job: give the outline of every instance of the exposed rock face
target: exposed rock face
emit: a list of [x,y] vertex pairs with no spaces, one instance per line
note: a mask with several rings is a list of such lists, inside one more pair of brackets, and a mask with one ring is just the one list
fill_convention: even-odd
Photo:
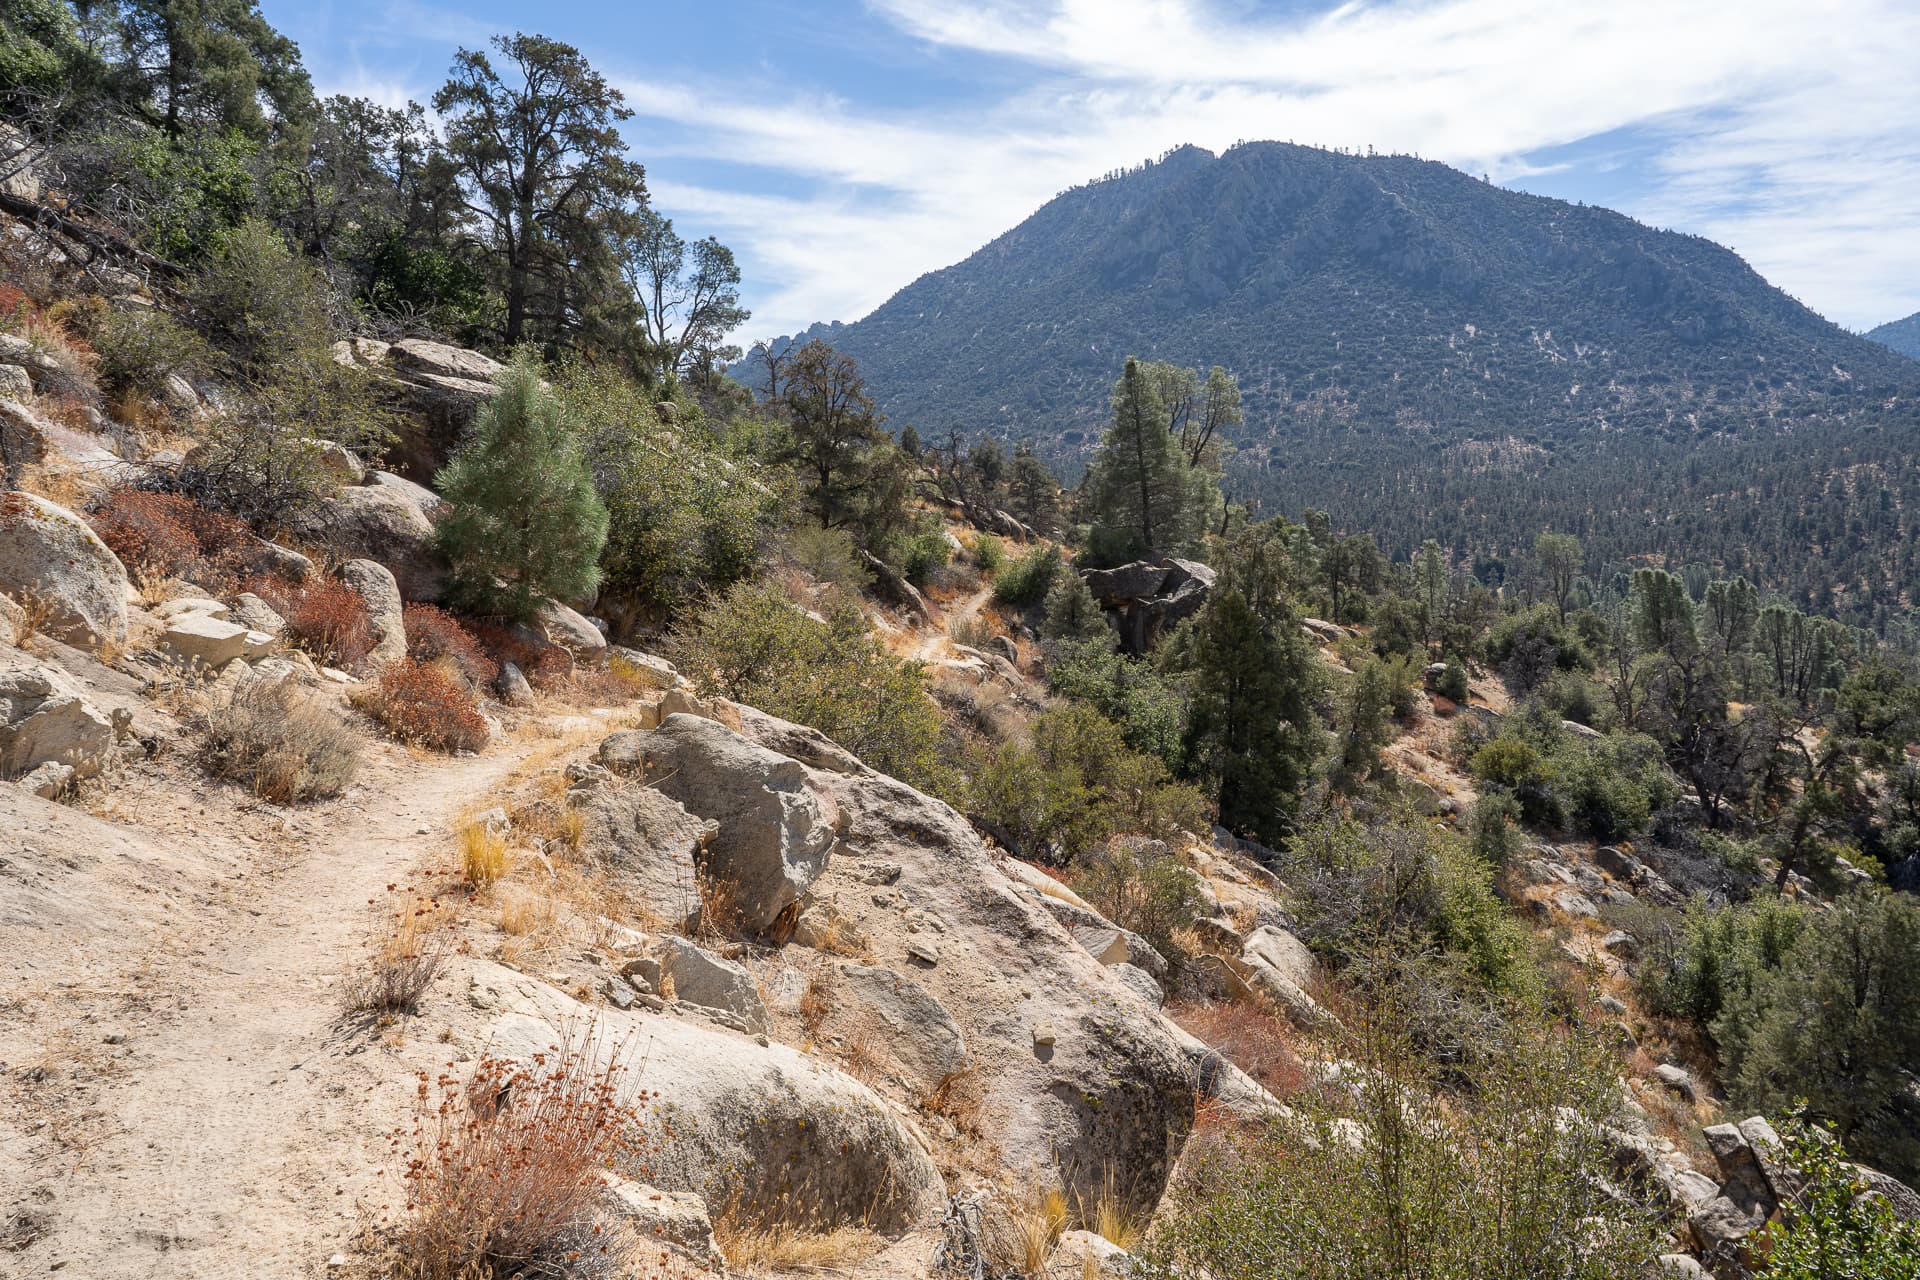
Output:
[[883,1043],[883,1051],[909,1073],[911,1086],[925,1095],[970,1064],[963,1031],[950,1013],[916,977],[895,969],[845,962],[838,969],[838,993],[854,1019],[867,1019],[868,1027]]
[[92,649],[126,643],[128,579],[122,563],[81,518],[62,507],[31,494],[13,491],[0,493],[0,590],[23,603],[33,596],[48,610],[42,629],[57,639]]
[[313,504],[289,521],[298,539],[342,559],[363,558],[388,566],[404,598],[435,603],[444,593],[444,572],[432,548],[433,524],[430,515],[440,501],[425,490],[400,480],[390,484],[379,479],[387,473],[375,472],[375,483],[339,489],[335,496]]
[[500,700],[506,705],[518,708],[527,708],[535,705],[535,697],[531,686],[518,666],[510,661],[501,664],[495,683],[495,691]]
[[608,648],[607,640],[600,630],[579,612],[552,600],[544,600],[535,616],[534,627],[547,641],[564,649],[577,661],[595,665],[605,660]]
[[404,627],[402,596],[394,575],[381,563],[365,559],[347,561],[340,569],[340,579],[365,600],[371,622],[375,645],[366,659],[371,666],[378,667],[405,656],[407,652],[407,640]]
[[24,467],[44,461],[46,454],[46,426],[38,416],[21,401],[32,394],[25,370],[16,365],[0,365],[0,483],[9,486],[18,483]]
[[741,926],[754,931],[764,930],[820,876],[836,843],[836,812],[831,800],[802,764],[747,741],[716,721],[675,713],[645,735],[641,749],[644,770],[660,790],[699,817],[715,820],[719,827],[708,847],[706,871],[710,878],[727,886]]
[[28,774],[49,763],[70,768],[72,778],[96,776],[110,759],[115,737],[113,721],[88,702],[79,688],[61,674],[18,658],[0,659],[0,778],[13,778]]
[[367,368],[386,377],[401,404],[410,412],[401,436],[390,452],[395,468],[408,477],[425,483],[443,465],[481,408],[495,393],[495,380],[505,366],[480,353],[422,339],[407,339],[391,344],[364,338],[335,343],[333,353],[336,362]]
[[[214,668],[247,655],[253,633],[246,626],[216,618],[203,610],[182,614],[168,623],[158,643],[161,649],[180,662]],[[271,644],[271,638],[263,635],[253,647]]]
[[712,823],[693,817],[678,803],[655,789],[637,786],[577,787],[569,796],[582,815],[582,852],[615,869],[623,888],[665,927],[684,928],[699,924],[701,905],[695,856],[714,831]]
[[643,1242],[660,1244],[707,1269],[724,1275],[726,1262],[713,1234],[712,1223],[703,1198],[691,1192],[667,1192],[608,1173],[601,1174],[607,1189],[601,1200],[615,1218],[626,1225]]
[[258,596],[248,592],[243,592],[235,597],[229,611],[229,619],[253,631],[277,638],[284,634],[285,624],[284,619]]
[[1332,1017],[1308,992],[1318,973],[1317,962],[1305,944],[1293,934],[1270,926],[1262,926],[1246,937],[1241,957],[1249,972],[1249,980],[1306,1027],[1331,1025]]
[[1198,562],[1172,558],[1156,562],[1139,561],[1108,570],[1089,570],[1081,575],[1101,607],[1109,613],[1128,652],[1144,654],[1163,630],[1198,612],[1207,601],[1216,580],[1215,570]]
[[591,1010],[556,990],[499,966],[482,963],[475,974],[473,998],[480,1007],[500,1010],[486,1037],[493,1053],[526,1059],[569,1041],[562,1027],[594,1028],[583,1044],[579,1031],[572,1042],[600,1062],[619,1061],[626,1067],[619,1084],[630,1094],[653,1092],[654,1133],[664,1145],[648,1157],[651,1184],[662,1190],[699,1193],[709,1205],[743,1204],[776,1212],[786,1204],[808,1212],[821,1227],[860,1222],[882,1232],[935,1221],[946,1200],[940,1176],[921,1140],[877,1095],[851,1077],[782,1044],[760,1045],[751,1038],[689,1020],[610,1009]]
[[[976,832],[950,808],[843,755],[821,755],[823,767],[800,767],[803,784],[823,791],[843,818],[840,850],[808,893],[815,910],[834,914],[867,943],[870,964],[909,979],[951,1016],[979,1084],[979,1157],[1000,1167],[1058,1169],[1076,1192],[1097,1196],[1104,1169],[1120,1170],[1134,1209],[1156,1205],[1191,1124],[1196,1074],[1180,1035],[1120,976],[1085,952],[1045,905],[1046,894],[1013,884]],[[777,742],[807,754],[805,735],[771,717],[742,714],[743,727],[763,748]]]

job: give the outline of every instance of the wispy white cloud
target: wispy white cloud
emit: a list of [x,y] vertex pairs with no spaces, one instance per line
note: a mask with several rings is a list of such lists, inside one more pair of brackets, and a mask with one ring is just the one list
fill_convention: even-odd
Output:
[[898,115],[831,98],[737,97],[724,89],[629,87],[639,109],[683,126],[682,152],[772,169],[814,184],[806,197],[742,199],[717,190],[662,189],[719,222],[771,276],[753,329],[789,329],[810,318],[855,318],[921,272],[949,263],[1006,229],[1059,189],[1187,141],[1217,149],[1243,139],[1274,138],[1417,153],[1518,183],[1569,165],[1535,163],[1530,154],[1633,127],[1660,132],[1649,187],[1618,201],[1631,214],[1726,240],[1769,276],[1840,322],[1860,327],[1920,305],[1920,76],[1920,14],[1902,0],[1834,0],[1816,7],[1786,0],[1620,0],[1608,5],[1542,5],[1532,0],[1355,3],[1289,20],[1257,19],[1190,0],[997,0],[965,6],[938,0],[868,0],[873,11],[933,47],[1017,60],[1032,68],[1027,87],[1000,100]]

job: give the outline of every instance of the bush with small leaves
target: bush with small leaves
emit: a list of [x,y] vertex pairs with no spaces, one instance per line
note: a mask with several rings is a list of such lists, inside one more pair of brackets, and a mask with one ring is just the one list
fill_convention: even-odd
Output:
[[300,585],[265,576],[250,579],[245,587],[279,613],[286,624],[286,636],[320,662],[351,670],[363,663],[373,646],[371,619],[364,598],[337,579],[314,579]]
[[498,676],[499,664],[484,651],[478,639],[452,615],[434,606],[409,602],[403,607],[403,626],[408,642],[408,656],[422,663],[449,662],[469,684],[478,687],[490,683]]
[[477,751],[485,746],[490,732],[469,688],[437,667],[406,657],[387,663],[376,681],[356,693],[354,702],[403,741],[443,752]]
[[993,592],[996,599],[1007,604],[1023,607],[1039,604],[1044,601],[1062,564],[1060,553],[1057,548],[1047,545],[1034,548],[1021,557],[1004,563],[994,575]]

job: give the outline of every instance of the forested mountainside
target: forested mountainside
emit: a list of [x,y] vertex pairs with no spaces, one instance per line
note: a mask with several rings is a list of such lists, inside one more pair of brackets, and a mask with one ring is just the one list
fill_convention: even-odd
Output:
[[1866,337],[1901,354],[1920,360],[1920,312],[1901,319],[1887,322],[1868,331]]
[[1697,563],[1750,576],[1804,604],[1872,623],[1900,605],[1913,569],[1907,514],[1920,490],[1912,455],[1919,419],[1920,367],[1823,319],[1766,282],[1733,253],[1704,239],[1651,229],[1615,212],[1507,191],[1435,162],[1254,142],[1216,156],[1189,146],[1135,171],[1069,191],[959,265],[920,278],[862,321],[812,330],[858,360],[892,422],[941,439],[951,430],[1032,440],[1043,455],[1072,469],[1096,441],[1114,365],[1127,355],[1229,369],[1246,396],[1229,488],[1273,513],[1325,508],[1341,526],[1370,529],[1396,554],[1431,536],[1469,551],[1491,576],[1543,526],[1575,531],[1603,562]]

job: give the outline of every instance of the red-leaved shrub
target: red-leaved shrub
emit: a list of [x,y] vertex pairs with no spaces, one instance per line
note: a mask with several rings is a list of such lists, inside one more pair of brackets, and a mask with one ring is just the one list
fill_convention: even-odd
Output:
[[359,667],[373,647],[372,624],[364,599],[356,592],[337,579],[317,579],[296,585],[268,575],[249,579],[245,589],[257,595],[284,618],[288,637],[322,662],[346,669]]
[[514,663],[533,687],[543,691],[550,690],[573,670],[573,659],[562,647],[497,624],[475,623],[469,629],[488,656],[497,663]]
[[403,610],[403,620],[410,657],[421,662],[451,661],[470,684],[480,686],[493,681],[498,673],[498,664],[484,652],[476,638],[453,616],[431,604],[406,603]]
[[438,667],[408,657],[389,662],[381,671],[378,680],[355,695],[354,701],[401,740],[445,752],[481,750],[488,740],[488,728],[470,689]]
[[212,589],[228,589],[258,561],[258,541],[243,523],[230,516],[203,508],[184,495],[118,488],[104,496],[90,513],[90,523],[98,535],[135,576],[147,580],[182,578]]

